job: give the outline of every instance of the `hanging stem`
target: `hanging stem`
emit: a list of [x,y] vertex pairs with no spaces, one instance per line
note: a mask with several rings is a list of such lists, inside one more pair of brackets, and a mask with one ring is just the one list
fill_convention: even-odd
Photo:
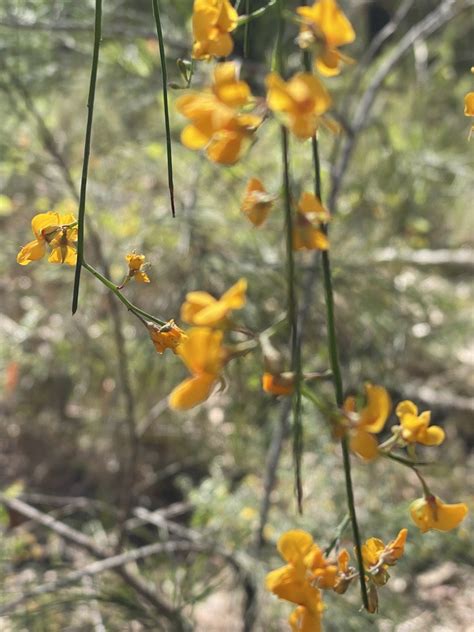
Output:
[[168,185],[172,214],[174,218],[175,216],[174,184],[173,175],[172,146],[171,141],[171,133],[169,115],[168,92],[168,86],[167,67],[162,29],[159,4],[159,0],[152,0],[153,12],[155,21],[160,54],[162,80],[163,90],[162,89],[163,98],[165,129],[166,136],[167,154]]
[[161,326],[166,325],[165,321],[159,319],[143,310],[132,303],[125,297],[115,284],[114,284],[84,260],[83,261],[82,266],[95,277],[104,285],[117,296],[118,299],[126,306],[128,310],[139,316],[155,323]]
[[82,171],[78,215],[77,261],[75,271],[72,306],[72,314],[76,313],[78,305],[79,291],[81,271],[84,261],[84,231],[85,211],[88,171],[90,153],[92,129],[96,85],[99,57],[99,52],[101,37],[102,15],[102,0],[96,0],[95,5],[95,19],[93,52],[88,99],[87,103],[88,113],[87,118]]
[[[343,383],[338,354],[337,336],[335,324],[334,305],[334,298],[329,251],[327,250],[322,252],[323,279],[327,317],[328,347],[336,402],[338,407],[342,408],[344,401]],[[369,604],[361,547],[361,538],[357,518],[352,479],[350,457],[347,435],[341,439],[346,491],[349,513],[355,545],[356,555],[359,572],[360,589],[364,607],[369,611]],[[312,138],[312,151],[314,174],[314,188],[316,197],[322,202],[321,168],[319,154],[318,140],[316,134]],[[312,63],[311,56],[305,52],[303,59],[305,69],[310,73]],[[328,234],[328,226],[324,225],[323,230],[326,235]]]

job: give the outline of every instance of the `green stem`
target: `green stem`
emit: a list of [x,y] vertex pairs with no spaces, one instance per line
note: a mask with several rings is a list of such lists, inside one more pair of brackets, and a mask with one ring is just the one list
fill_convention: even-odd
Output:
[[172,212],[172,216],[175,217],[174,183],[173,178],[172,146],[171,143],[171,133],[169,116],[168,93],[168,87],[167,66],[164,45],[160,14],[159,0],[152,0],[153,12],[155,21],[160,54],[163,91],[162,90],[163,97],[164,115],[167,151],[168,185]]
[[334,537],[326,548],[324,553],[326,557],[329,556],[332,551],[336,546],[342,535],[345,530],[350,523],[351,522],[349,514],[346,514],[342,520],[336,528],[335,535]]
[[[249,14],[245,15],[239,17],[238,22],[238,26],[246,25],[250,22],[260,17],[266,13],[268,9],[274,6],[279,0],[270,0],[266,5]],[[245,9],[248,11],[248,8]]]
[[[329,250],[322,252],[323,279],[327,317],[328,347],[336,402],[338,407],[342,408],[344,401],[344,394],[342,376],[339,361],[334,309],[334,297]],[[355,546],[362,600],[365,608],[369,611],[369,602],[365,577],[361,546],[361,537],[356,512],[350,460],[350,455],[347,436],[344,436],[341,441],[345,479],[346,493]],[[315,194],[322,203],[321,171],[317,135],[312,136],[312,148],[314,175],[314,186]],[[304,53],[304,64],[307,71],[311,71],[311,56]],[[323,228],[326,235],[329,231],[326,224]]]
[[77,259],[74,282],[72,305],[72,312],[74,315],[77,310],[78,304],[80,280],[84,257],[84,231],[85,211],[88,171],[90,153],[92,129],[96,85],[99,57],[99,52],[101,37],[102,15],[102,0],[95,0],[95,19],[93,52],[91,70],[88,100],[87,105],[88,110],[84,148],[84,152],[78,213],[78,228]]
[[146,312],[129,301],[113,283],[85,261],[83,260],[82,266],[95,277],[104,285],[117,296],[117,297],[128,309],[130,311],[139,316],[149,320],[161,326],[166,324],[165,321],[161,320]]
[[[248,57],[249,41],[249,22],[248,20],[245,22],[244,29],[243,54],[243,57],[246,58]],[[250,4],[250,0],[246,0],[245,9],[246,15],[249,15]]]

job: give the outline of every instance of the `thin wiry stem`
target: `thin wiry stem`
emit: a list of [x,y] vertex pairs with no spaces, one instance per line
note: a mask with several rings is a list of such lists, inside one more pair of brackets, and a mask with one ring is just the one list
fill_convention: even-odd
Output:
[[152,0],[153,11],[160,53],[162,81],[162,89],[165,127],[167,151],[167,160],[168,184],[171,207],[173,217],[175,217],[174,183],[173,176],[173,167],[172,152],[171,133],[169,116],[168,93],[168,86],[167,67],[162,29],[159,2],[158,0]]
[[95,5],[95,19],[93,52],[88,99],[87,103],[88,113],[87,117],[85,141],[78,214],[78,228],[77,259],[74,282],[72,306],[72,311],[73,315],[77,311],[78,303],[81,272],[84,256],[84,230],[86,198],[88,171],[90,153],[92,130],[96,86],[101,36],[102,18],[102,0],[96,0]]
[[[339,359],[334,309],[334,297],[329,250],[322,251],[322,258],[323,280],[326,308],[328,339],[328,348],[332,373],[332,377],[337,407],[342,408],[344,401],[344,394],[342,376]],[[345,435],[341,440],[346,491],[350,519],[354,538],[357,562],[359,570],[359,577],[362,600],[365,608],[369,611],[369,604],[361,547],[361,540],[356,511],[352,478],[349,448],[347,439]],[[314,176],[314,191],[317,198],[322,202],[321,168],[317,135],[315,133],[312,138],[312,152]],[[305,52],[303,56],[303,63],[306,71],[311,72],[312,68],[311,56]],[[323,230],[328,235],[328,226],[324,225]]]

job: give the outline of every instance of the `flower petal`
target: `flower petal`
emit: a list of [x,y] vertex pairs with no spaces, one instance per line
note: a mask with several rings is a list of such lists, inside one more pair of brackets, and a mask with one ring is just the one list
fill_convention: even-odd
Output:
[[169,402],[170,407],[175,410],[187,410],[199,404],[208,398],[217,379],[217,376],[213,374],[201,374],[201,375],[189,378],[185,380],[174,389],[170,395]]
[[21,265],[27,265],[31,262],[41,259],[45,253],[45,244],[44,240],[39,241],[37,240],[33,240],[22,247],[20,251],[17,256],[17,262]]

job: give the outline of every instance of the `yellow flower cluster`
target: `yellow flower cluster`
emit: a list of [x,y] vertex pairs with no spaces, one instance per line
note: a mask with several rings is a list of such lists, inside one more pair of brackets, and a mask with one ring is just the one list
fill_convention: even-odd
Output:
[[237,13],[228,0],[194,0],[192,24],[194,37],[193,52],[193,58],[198,59],[208,59],[211,57],[226,57],[231,54],[233,47],[233,41],[230,34],[237,26],[238,17]]
[[212,161],[220,164],[231,165],[235,163],[249,145],[255,131],[262,121],[261,117],[246,110],[253,105],[253,99],[249,87],[246,82],[238,80],[238,67],[233,61],[216,65],[214,70],[212,87],[208,90],[200,93],[192,92],[179,98],[176,104],[177,110],[184,116],[190,120],[190,124],[185,127],[181,135],[181,141],[187,148],[195,150],[205,150],[207,157]]

